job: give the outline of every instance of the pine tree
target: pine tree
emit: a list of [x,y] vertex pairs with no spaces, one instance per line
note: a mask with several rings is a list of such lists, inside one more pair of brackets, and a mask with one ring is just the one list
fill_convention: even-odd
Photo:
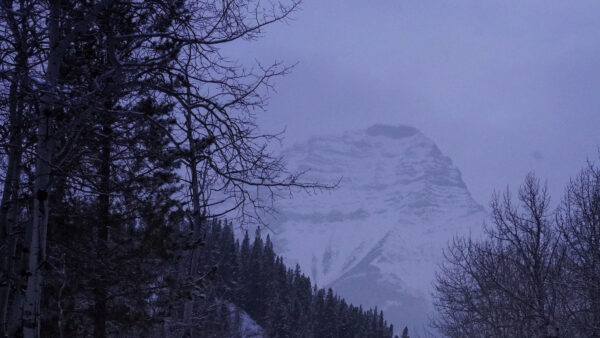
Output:
[[[143,125],[123,119],[112,123],[111,132],[107,134],[107,127],[99,122],[98,129],[104,131],[99,138],[110,139],[104,153],[97,154],[92,151],[96,136],[92,132],[84,145],[91,148],[76,159],[81,165],[72,167],[71,172],[83,178],[90,177],[89,185],[95,188],[87,195],[72,189],[69,180],[59,181],[53,194],[61,199],[53,199],[53,216],[49,222],[49,243],[53,253],[50,258],[55,267],[67,267],[61,274],[55,275],[56,270],[52,270],[45,287],[58,289],[63,285],[60,299],[54,299],[55,293],[49,293],[48,301],[59,303],[64,307],[74,306],[83,299],[89,300],[97,334],[106,336],[106,325],[134,327],[140,318],[148,318],[145,324],[160,322],[167,314],[166,306],[154,302],[150,311],[147,299],[178,301],[173,295],[177,288],[176,284],[170,284],[169,298],[155,281],[169,271],[169,264],[174,263],[179,240],[173,231],[180,220],[174,211],[175,201],[170,197],[176,188],[174,177],[170,172],[174,163],[163,151],[167,142],[165,134],[151,125]],[[147,100],[140,103],[139,111],[146,109],[157,117],[168,110],[153,102]],[[88,321],[73,308],[73,317],[64,317],[60,321],[69,327],[69,321]],[[124,141],[123,134],[134,134],[146,142],[139,142],[134,146]],[[71,241],[75,233],[80,241]],[[93,290],[90,294],[76,289]],[[47,333],[55,324],[44,329]],[[113,293],[120,293],[120,297],[114,297]],[[153,134],[151,138],[144,134]]]
[[266,313],[266,306],[265,301],[268,296],[267,291],[264,286],[268,283],[271,276],[267,276],[263,263],[263,254],[264,244],[261,237],[260,228],[257,228],[251,249],[248,269],[254,273],[247,276],[248,280],[248,291],[249,302],[248,306],[253,310],[255,320],[261,322],[265,319]]

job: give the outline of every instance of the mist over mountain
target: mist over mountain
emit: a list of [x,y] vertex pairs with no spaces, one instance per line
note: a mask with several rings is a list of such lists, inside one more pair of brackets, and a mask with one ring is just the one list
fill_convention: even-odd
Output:
[[294,146],[283,152],[291,170],[308,170],[307,177],[322,182],[340,182],[338,189],[307,195],[298,193],[293,199],[279,201],[277,207],[279,214],[268,222],[274,232],[274,251],[284,256],[288,265],[296,263],[321,287],[330,287],[354,304],[382,309],[398,331],[406,325],[419,332],[427,323],[427,316],[432,314],[430,295],[436,265],[441,261],[443,248],[455,235],[480,234],[486,213],[483,207],[473,199],[461,177],[461,173],[430,139],[413,127],[401,126],[375,125],[364,130],[349,131],[339,135],[313,137],[306,142]]

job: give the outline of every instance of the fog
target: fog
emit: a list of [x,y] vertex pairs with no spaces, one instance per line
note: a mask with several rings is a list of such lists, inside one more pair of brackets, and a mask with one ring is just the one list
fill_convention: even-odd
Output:
[[459,1],[321,1],[307,0],[289,22],[272,26],[261,40],[237,45],[236,52],[249,61],[284,61],[296,65],[292,73],[278,80],[266,113],[258,113],[261,129],[268,131],[286,130],[284,147],[301,141],[312,135],[338,134],[345,130],[365,128],[375,123],[413,125],[434,140],[445,154],[452,158],[476,200],[486,206],[493,191],[519,185],[527,172],[534,171],[548,182],[555,203],[569,178],[585,165],[586,158],[596,159],[599,140],[597,126],[600,122],[600,98],[595,91],[600,85],[600,23],[597,19],[600,3],[592,1]]

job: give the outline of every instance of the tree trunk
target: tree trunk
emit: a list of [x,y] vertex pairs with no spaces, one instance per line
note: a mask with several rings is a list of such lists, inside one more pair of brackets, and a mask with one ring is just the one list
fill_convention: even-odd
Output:
[[0,320],[1,322],[0,333],[3,337],[9,335],[8,308],[11,298],[10,293],[15,275],[14,267],[15,267],[16,250],[18,239],[15,228],[18,212],[18,207],[17,203],[19,190],[22,147],[22,119],[20,115],[22,110],[18,110],[18,89],[20,86],[19,82],[16,78],[10,88],[9,101],[9,106],[10,114],[9,118],[10,138],[8,161],[8,166],[3,188],[3,193],[0,208],[0,271],[4,274],[0,276]]
[[24,100],[24,94],[27,83],[27,46],[21,33],[27,23],[27,17],[22,13],[19,21],[14,15],[9,13],[12,9],[12,2],[4,1],[1,6],[6,15],[12,33],[16,54],[15,58],[16,64],[9,91],[8,103],[9,109],[9,139],[8,164],[3,189],[2,199],[0,203],[0,333],[3,337],[13,335],[15,328],[19,326],[19,321],[10,320],[16,316],[9,316],[9,314],[16,312],[20,309],[21,305],[17,300],[22,299],[11,295],[11,289],[21,290],[20,285],[14,286],[18,278],[15,267],[18,260],[16,251],[20,237],[18,234],[17,221],[19,210],[18,202],[22,156]]
[[109,236],[110,216],[110,176],[111,172],[110,168],[111,160],[111,137],[112,132],[110,122],[104,122],[102,130],[104,137],[102,144],[100,159],[101,160],[100,177],[100,188],[97,231],[97,243],[96,260],[97,268],[96,272],[97,276],[94,292],[94,338],[102,338],[106,337],[107,306],[106,301],[107,297],[106,278],[106,268],[104,264],[107,252]]
[[35,175],[34,185],[33,214],[26,232],[26,246],[28,250],[28,256],[26,268],[28,275],[26,286],[23,313],[23,328],[24,338],[40,338],[40,306],[43,276],[41,266],[46,257],[46,236],[49,212],[48,201],[50,186],[50,178],[52,163],[52,154],[54,146],[54,136],[52,132],[56,99],[52,92],[56,89],[62,55],[59,50],[59,27],[60,1],[50,1],[49,5],[50,13],[48,24],[48,44],[50,49],[48,56],[46,79],[46,92],[42,98],[38,115]]
[[[192,233],[195,242],[201,237],[201,229],[202,219],[200,203],[200,189],[197,170],[198,162],[197,157],[199,151],[203,151],[203,149],[197,149],[196,143],[193,137],[193,129],[191,115],[188,111],[186,114],[186,131],[190,149],[189,154],[189,166],[191,177],[191,184],[190,188],[191,192],[192,209]],[[185,301],[183,316],[185,328],[184,331],[184,337],[194,338],[194,332],[192,324],[193,306],[193,300]],[[199,264],[198,259],[198,251],[195,246],[191,251],[190,256],[190,265],[188,268],[188,276],[192,277],[197,273],[197,269]]]

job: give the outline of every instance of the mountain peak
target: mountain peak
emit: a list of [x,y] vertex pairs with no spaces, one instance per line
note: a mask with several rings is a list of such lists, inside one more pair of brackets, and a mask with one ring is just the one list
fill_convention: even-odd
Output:
[[350,131],[335,135],[314,137],[285,151],[288,167],[293,170],[308,171],[309,178],[321,182],[337,182],[341,177],[340,188],[320,194],[307,196],[296,195],[294,199],[280,201],[276,207],[280,215],[269,223],[275,232],[274,241],[275,250],[291,265],[298,263],[319,286],[332,288],[353,303],[383,309],[396,328],[408,325],[425,325],[427,316],[432,309],[430,295],[435,268],[442,258],[442,250],[454,236],[480,232],[485,211],[472,197],[462,179],[461,173],[433,142],[416,128],[400,125],[396,126],[377,124],[366,129]]

